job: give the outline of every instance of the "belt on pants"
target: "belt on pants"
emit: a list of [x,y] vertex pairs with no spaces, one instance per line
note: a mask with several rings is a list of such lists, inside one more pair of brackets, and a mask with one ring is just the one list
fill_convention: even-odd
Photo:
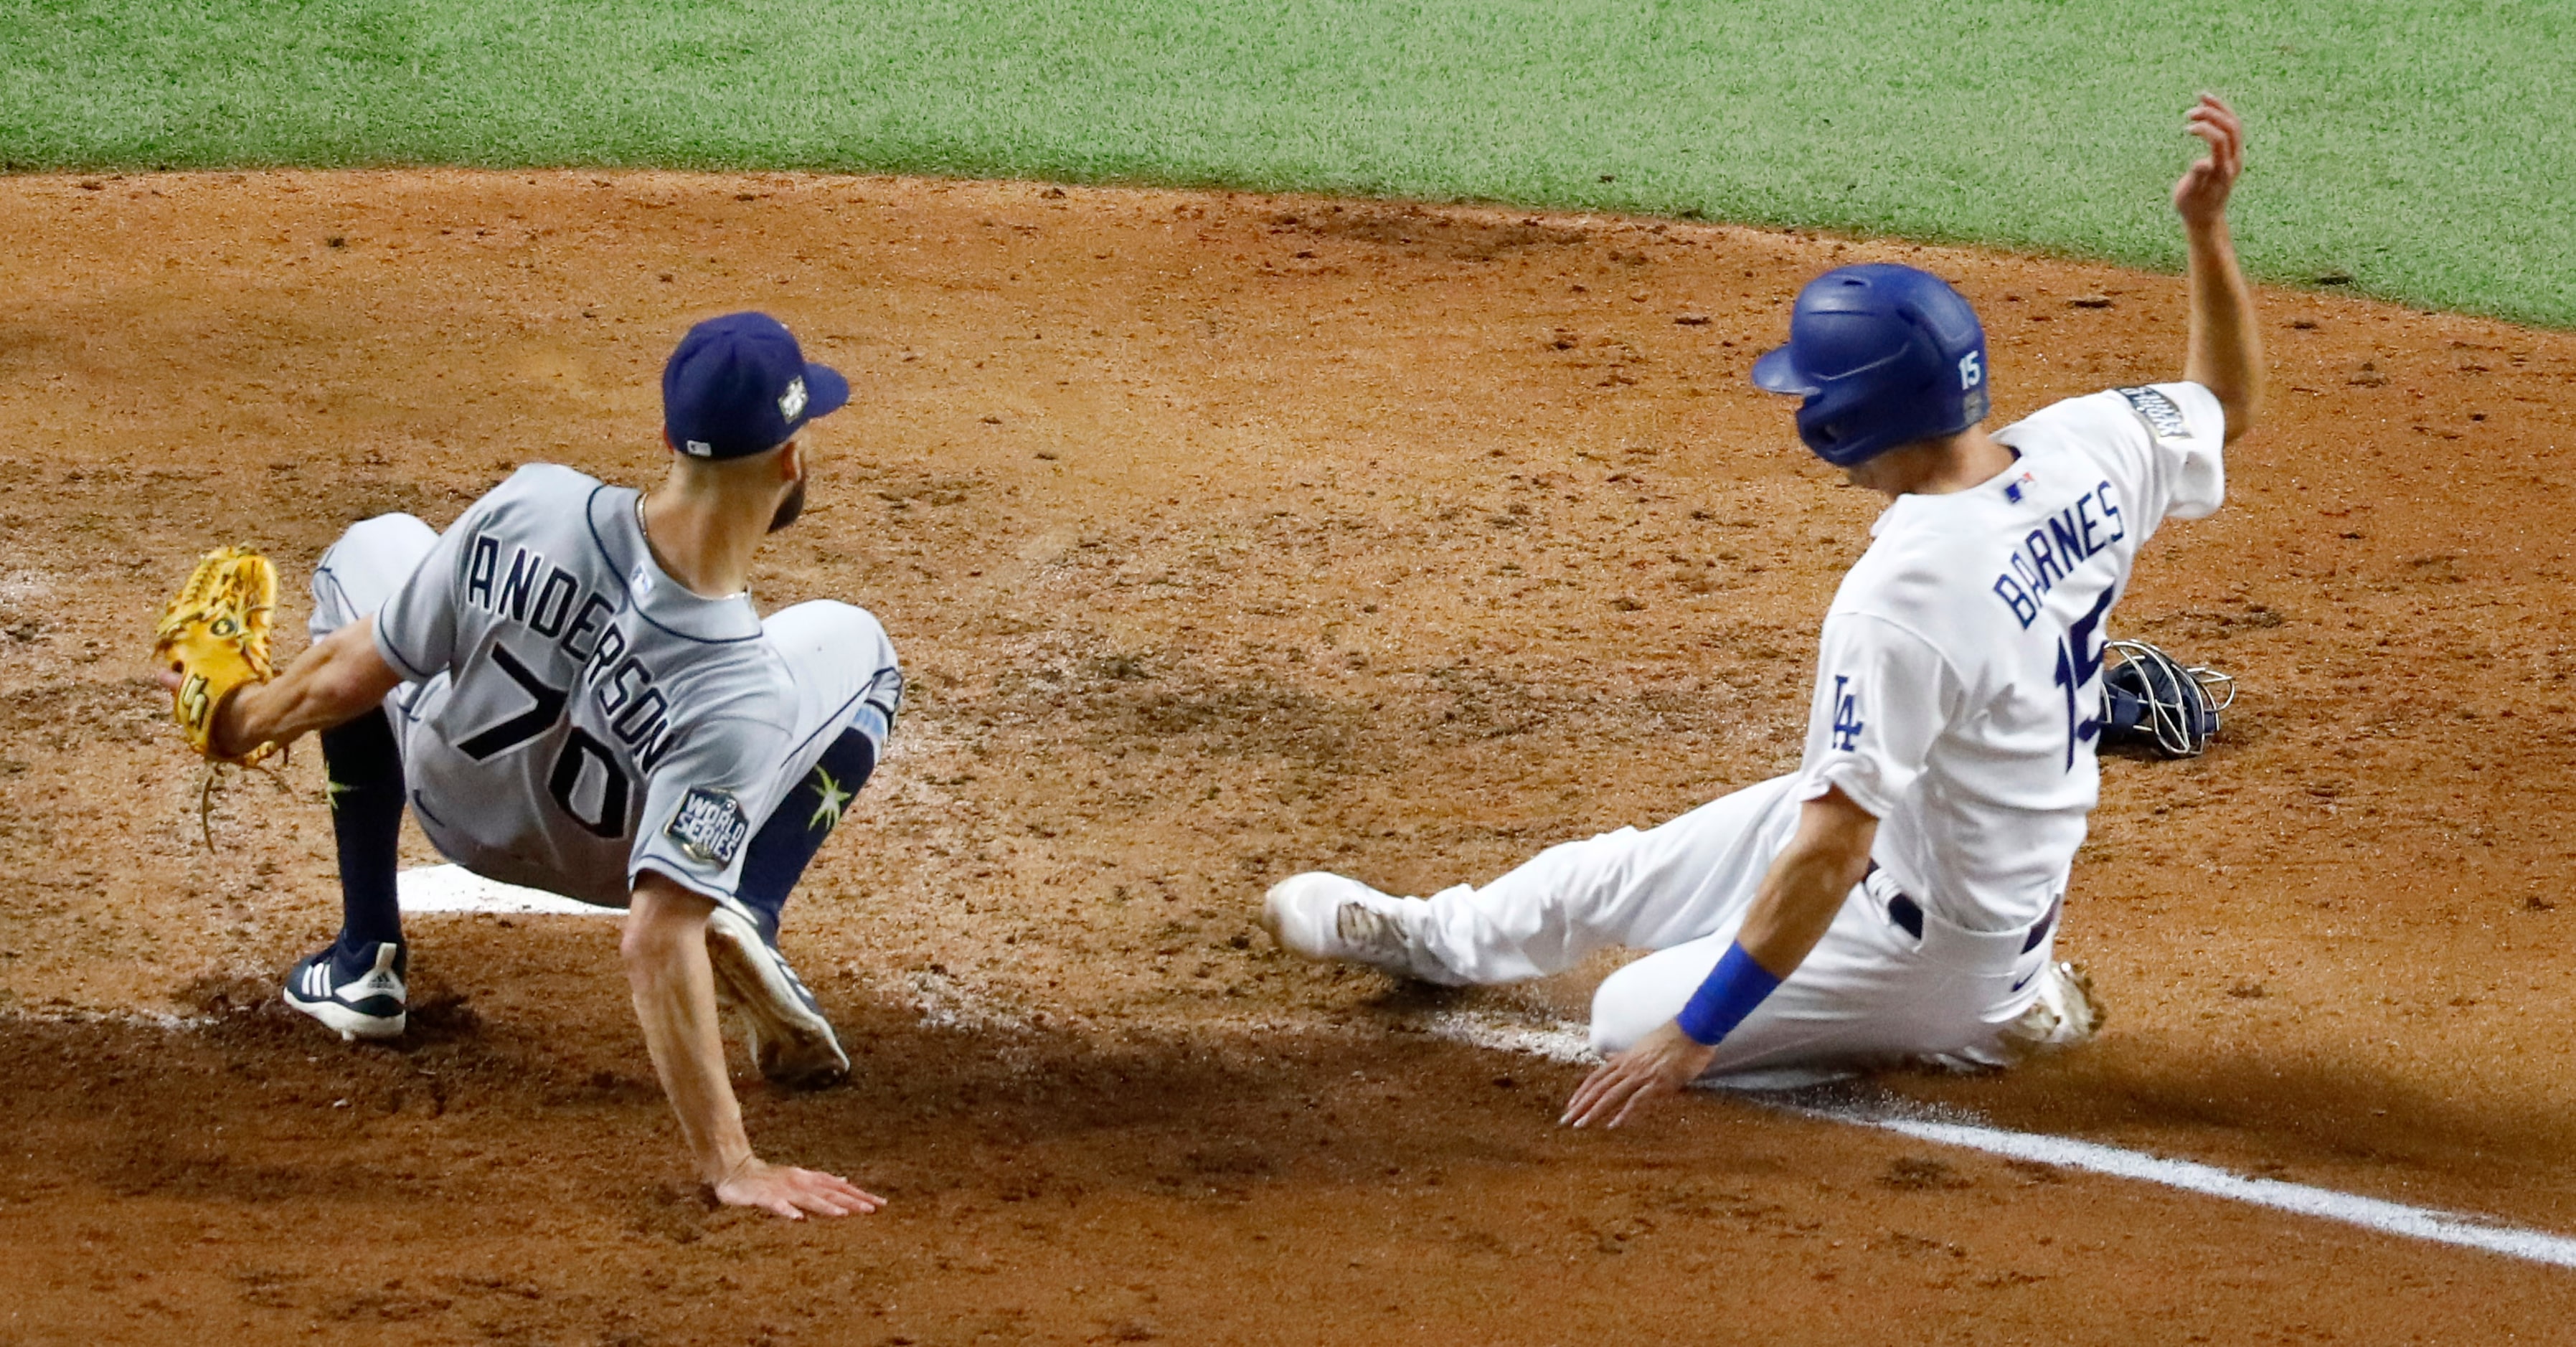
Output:
[[[1920,903],[1899,890],[1888,900],[1887,909],[1890,920],[1914,939],[1921,940],[1924,933],[1924,913]],[[2054,900],[2040,919],[2031,926],[2020,951],[2026,954],[2037,948],[2050,934],[2059,916],[2062,905],[2062,896]],[[1879,868],[1873,860],[1865,874],[1876,872]]]

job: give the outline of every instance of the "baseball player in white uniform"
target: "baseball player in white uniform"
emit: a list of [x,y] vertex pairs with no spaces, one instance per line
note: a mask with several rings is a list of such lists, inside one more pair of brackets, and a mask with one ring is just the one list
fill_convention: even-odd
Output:
[[404,1031],[408,956],[395,895],[395,845],[405,805],[442,854],[480,875],[627,910],[621,949],[648,1047],[701,1175],[723,1201],[794,1216],[874,1211],[881,1201],[834,1175],[763,1163],[750,1148],[726,1072],[718,1005],[741,1014],[763,1073],[787,1085],[830,1084],[849,1068],[829,1021],[774,945],[785,897],[878,761],[899,707],[903,681],[887,634],[867,611],[823,600],[760,617],[745,588],[757,544],[800,509],[811,459],[805,425],[848,401],[847,381],[804,358],[788,329],[764,314],[734,314],[697,325],[672,354],[663,381],[670,473],[649,493],[605,484],[564,466],[529,465],[474,503],[443,535],[401,513],[357,523],[326,553],[313,578],[312,646],[273,682],[244,688],[218,713],[219,751],[321,733],[345,900],[342,935],[289,974],[286,1001],[346,1036],[389,1037]]
[[1757,387],[1804,398],[1796,423],[1809,448],[1891,502],[1827,611],[1801,767],[1646,831],[1627,829],[1552,848],[1488,885],[1397,899],[1342,876],[1309,872],[1268,893],[1265,922],[1284,948],[1447,984],[1501,983],[1559,971],[1608,945],[1649,948],[1597,989],[1590,1036],[1605,1060],[1570,1099],[1565,1122],[1619,1124],[1639,1105],[1701,1077],[1780,1067],[1879,1064],[1918,1058],[1984,1066],[2089,1037],[2098,1017],[2079,975],[2052,955],[2072,861],[2097,798],[2104,625],[2142,546],[2166,518],[2202,518],[2223,500],[2223,446],[2251,425],[2262,387],[2250,292],[2235,263],[2224,207],[2243,160],[2240,122],[2221,101],[2204,96],[2186,124],[2209,148],[2172,193],[2188,239],[2190,320],[2183,381],[2070,398],[1990,434],[1984,336],[1971,306],[1944,282],[1912,268],[1874,263],[1829,271],[1801,291],[1787,344],[1754,364]]

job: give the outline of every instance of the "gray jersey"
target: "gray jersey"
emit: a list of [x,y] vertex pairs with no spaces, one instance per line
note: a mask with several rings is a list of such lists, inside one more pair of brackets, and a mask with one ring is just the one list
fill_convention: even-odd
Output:
[[400,698],[409,797],[422,829],[443,854],[481,875],[623,907],[635,876],[647,867],[710,897],[731,898],[752,829],[774,806],[796,726],[794,681],[746,595],[712,600],[689,593],[653,561],[636,512],[641,495],[557,465],[525,467],[470,507],[376,615],[375,641],[384,659],[418,686]]

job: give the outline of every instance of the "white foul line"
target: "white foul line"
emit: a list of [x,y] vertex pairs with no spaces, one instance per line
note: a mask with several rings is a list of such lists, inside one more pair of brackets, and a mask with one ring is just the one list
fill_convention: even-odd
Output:
[[1972,1125],[1839,1110],[1804,1111],[1817,1116],[1883,1129],[1928,1141],[1980,1150],[2009,1158],[2127,1178],[2433,1242],[2475,1248],[2552,1266],[2576,1267],[2576,1239],[2497,1223],[2486,1218],[2445,1212],[2277,1180],[2246,1177],[2209,1165],[2160,1157],[2086,1141]]
[[[2440,1211],[2278,1180],[2246,1177],[2214,1166],[2166,1158],[2087,1141],[1907,1115],[1867,1106],[1792,1107],[1806,1116],[1886,1130],[1920,1140],[1982,1151],[2012,1159],[2135,1180],[2432,1242],[2479,1249],[2545,1265],[2576,1268],[2576,1238],[2505,1225],[2487,1218]],[[1425,1027],[1436,1036],[1475,1046],[1528,1053],[1564,1063],[1593,1060],[1584,1031],[1566,1022],[1539,1024],[1512,1016],[1452,1010],[1428,1018]],[[1731,1078],[1718,1088],[1770,1093],[1800,1084],[1792,1075]]]
[[[2474,1248],[2546,1265],[2576,1268],[2576,1239],[2487,1220],[2277,1180],[2245,1177],[2213,1166],[2067,1138],[1912,1116],[1864,1107],[1791,1107],[1801,1115],[1882,1129],[1929,1142],[1966,1148],[2019,1160],[2140,1181],[2431,1242]],[[616,910],[490,881],[451,865],[411,869],[400,875],[402,907],[407,912],[481,912],[616,915]],[[1422,1026],[1435,1036],[1475,1047],[1528,1054],[1567,1064],[1593,1060],[1585,1030],[1567,1021],[1540,1021],[1508,1013],[1455,1010],[1427,1016]],[[972,1023],[974,996],[941,982],[917,997],[925,1015]],[[1774,1093],[1831,1079],[1834,1073],[1789,1072],[1731,1079],[1720,1088]]]

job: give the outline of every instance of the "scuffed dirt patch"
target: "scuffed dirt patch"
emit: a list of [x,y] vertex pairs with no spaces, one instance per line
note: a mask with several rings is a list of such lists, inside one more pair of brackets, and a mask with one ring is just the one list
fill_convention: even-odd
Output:
[[[396,1342],[1549,1341],[1705,1338],[1716,1290],[1744,1334],[1785,1342],[2130,1341],[2144,1322],[2173,1339],[2546,1340],[2572,1308],[2557,1275],[1697,1099],[1609,1137],[1553,1127],[1578,1068],[1461,1045],[1427,1026],[1577,1019],[1610,957],[1528,989],[1435,997],[1277,956],[1254,923],[1267,884],[1324,865],[1403,893],[1490,877],[1548,844],[1668,817],[1795,761],[1820,613],[1876,511],[1796,447],[1785,406],[1743,385],[1805,277],[1845,260],[1908,259],[1953,277],[1986,316],[2002,414],[2179,367],[2180,282],[2092,267],[1705,226],[1392,203],[763,175],[433,172],[0,179],[0,462],[0,1124],[0,1341],[100,1343],[345,1334]],[[2576,1230],[2563,847],[2549,828],[2576,780],[2565,654],[2576,598],[2551,522],[2576,483],[2576,339],[2314,295],[2263,296],[2275,383],[2266,423],[2231,456],[2229,510],[2159,536],[2119,614],[2122,629],[2239,674],[2245,693],[2212,754],[2186,764],[2112,759],[2065,928],[2115,1015],[2094,1048],[2010,1077],[1887,1083],[1991,1117],[2373,1194]],[[163,592],[204,547],[250,540],[287,571],[286,648],[300,646],[301,577],[348,522],[399,509],[441,525],[521,461],[549,458],[628,482],[660,471],[656,372],[690,321],[746,306],[780,313],[859,393],[812,435],[820,473],[807,519],[763,552],[759,601],[848,598],[885,619],[913,681],[890,756],[788,910],[785,944],[860,1059],[849,1088],[808,1097],[746,1086],[752,1133],[779,1158],[843,1169],[895,1200],[879,1218],[799,1228],[709,1206],[688,1176],[627,1006],[609,921],[444,917],[415,923],[415,1031],[396,1045],[339,1045],[275,1003],[276,977],[337,924],[328,824],[312,754],[215,795],[212,852],[197,839],[197,783],[140,664]]]

